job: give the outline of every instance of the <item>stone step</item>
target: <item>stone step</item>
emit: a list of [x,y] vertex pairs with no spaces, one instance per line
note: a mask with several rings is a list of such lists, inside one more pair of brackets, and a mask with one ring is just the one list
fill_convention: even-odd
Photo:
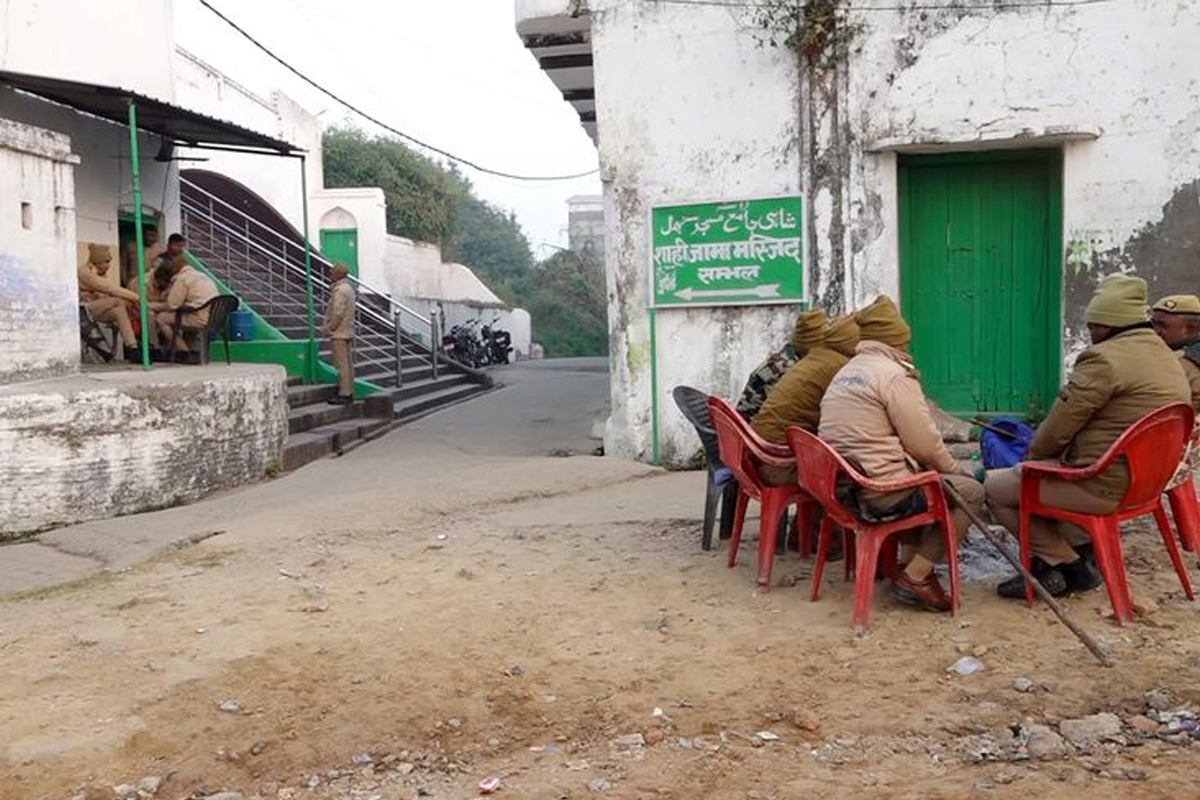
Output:
[[489,387],[474,383],[467,383],[454,385],[419,395],[415,397],[399,400],[394,404],[395,414],[398,419],[408,419],[456,403],[487,391]]
[[394,401],[408,400],[443,390],[465,385],[473,384],[469,376],[461,374],[440,375],[436,380],[426,378],[418,380],[406,381],[401,388],[389,390]]
[[324,402],[320,402],[289,409],[288,415],[289,435],[299,433],[336,422],[361,416],[362,410],[362,403],[356,403],[349,405],[330,405]]
[[290,435],[285,443],[282,461],[283,471],[291,471],[315,460],[340,451],[351,443],[371,434],[389,423],[388,420],[358,417],[339,421],[306,431]]
[[333,384],[315,384],[313,385],[303,385],[289,386],[287,393],[289,409],[296,409],[301,407],[323,403],[336,394],[337,387]]

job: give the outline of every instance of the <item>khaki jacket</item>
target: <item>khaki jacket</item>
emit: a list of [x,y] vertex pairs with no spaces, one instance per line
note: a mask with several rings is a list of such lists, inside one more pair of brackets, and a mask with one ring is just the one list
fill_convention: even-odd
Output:
[[785,428],[795,424],[815,434],[820,418],[822,397],[833,378],[850,361],[849,357],[832,349],[821,346],[810,350],[807,355],[789,368],[771,389],[761,409],[752,421],[752,428],[766,440],[779,444],[786,444]]
[[1190,387],[1191,401],[1194,410],[1200,416],[1200,343],[1194,343],[1179,352],[1180,362]]
[[355,293],[349,279],[342,279],[333,284],[326,311],[323,329],[330,339],[352,340],[355,335]]
[[[1118,334],[1084,351],[1078,358],[1065,386],[1037,431],[1028,455],[1029,460],[1056,459],[1069,466],[1085,466],[1095,462],[1132,424],[1147,414],[1172,403],[1191,402],[1191,392],[1179,359],[1152,329],[1141,328]],[[1077,485],[1104,499],[1120,499],[1128,488],[1129,474],[1127,464],[1118,463],[1097,478]]]
[[837,374],[825,394],[820,406],[819,436],[843,456],[853,460],[868,477],[880,480],[899,479],[927,469],[946,474],[960,473],[960,468],[940,437],[919,382],[917,373],[909,355],[877,341],[864,341],[858,345],[855,356]]
[[140,301],[138,295],[123,288],[112,284],[95,272],[91,263],[87,262],[80,266],[78,272],[79,294],[81,302],[90,302],[107,297],[113,297],[135,303]]
[[[195,309],[205,304],[219,295],[219,291],[212,280],[189,265],[182,268],[173,278],[166,302],[169,309],[174,310],[184,307]],[[200,324],[207,324],[209,309],[197,314],[196,321]]]

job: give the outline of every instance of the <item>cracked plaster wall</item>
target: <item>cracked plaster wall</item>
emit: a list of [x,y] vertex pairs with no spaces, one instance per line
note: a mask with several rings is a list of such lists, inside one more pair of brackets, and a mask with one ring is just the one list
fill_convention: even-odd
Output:
[[0,539],[43,528],[147,510],[195,500],[211,492],[260,479],[271,466],[278,465],[287,433],[286,375],[280,366],[224,366],[151,372],[105,372],[0,387],[0,495]]
[[1064,334],[1067,365],[1084,345],[1082,312],[1099,275],[1134,270],[1150,281],[1153,294],[1200,291],[1200,216],[1195,188],[1200,177],[1200,64],[1195,55],[1200,36],[1200,4],[1130,0],[1119,5],[1055,6],[969,12],[960,9],[861,16],[867,27],[848,65],[850,118],[852,126],[850,204],[854,211],[850,235],[856,244],[850,264],[858,303],[880,290],[898,296],[899,284],[895,154],[864,152],[870,142],[941,142],[934,150],[952,151],[978,139],[997,139],[996,147],[1034,146],[1026,138],[1072,130],[1096,132],[1095,140],[1059,143],[1063,152]]
[[[650,330],[648,309],[649,215],[652,206],[693,201],[762,197],[799,193],[800,170],[796,142],[796,71],[787,54],[757,47],[729,10],[591,0],[601,174],[605,189],[612,407],[605,452],[642,461],[651,458]],[[792,305],[730,308],[664,309],[657,313],[658,391],[661,457],[667,465],[688,461],[699,447],[692,429],[675,407],[669,393],[675,385],[686,384],[727,396],[740,390],[747,374],[769,352],[783,345],[797,312]]]
[[[1063,149],[1064,337],[1068,365],[1082,344],[1081,311],[1099,275],[1133,268],[1150,280],[1154,293],[1200,291],[1200,64],[1194,53],[1200,37],[1200,4],[1129,0],[1118,6],[1047,6],[860,13],[853,18],[864,25],[846,62],[827,72],[802,72],[789,52],[758,46],[742,12],[734,9],[591,0],[591,11],[601,166],[606,205],[613,413],[606,442],[610,455],[648,460],[651,449],[647,218],[652,205],[803,192],[809,217],[807,249],[810,300],[834,311],[861,306],[880,292],[899,298],[897,153],[874,144],[925,145],[929,151],[1051,146]],[[796,310],[786,307],[732,307],[720,309],[664,310],[658,313],[658,397],[662,459],[669,464],[687,461],[698,449],[694,434],[670,401],[670,389],[680,382],[729,397],[739,392],[749,370],[784,342]],[[1065,141],[1068,130],[1097,136],[1093,141]]]
[[0,118],[0,385],[77,371],[80,357],[78,322],[73,174],[74,162],[68,137]]

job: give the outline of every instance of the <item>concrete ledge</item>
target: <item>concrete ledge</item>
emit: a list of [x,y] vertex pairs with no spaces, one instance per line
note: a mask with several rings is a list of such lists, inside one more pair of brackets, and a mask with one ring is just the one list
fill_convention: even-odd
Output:
[[160,508],[197,499],[211,492],[256,480],[279,464],[287,431],[286,374],[282,367],[270,365],[222,365],[205,367],[163,367],[148,372],[126,369],[106,370],[0,387],[0,539],[59,525]]

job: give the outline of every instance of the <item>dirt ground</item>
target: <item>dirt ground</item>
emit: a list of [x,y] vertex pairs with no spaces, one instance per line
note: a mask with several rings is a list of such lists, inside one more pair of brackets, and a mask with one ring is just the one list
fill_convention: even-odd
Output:
[[[467,800],[489,776],[501,779],[500,798],[783,800],[850,797],[919,800],[974,798],[1191,798],[1200,786],[1198,612],[1182,595],[1157,538],[1138,529],[1128,536],[1131,579],[1147,613],[1126,631],[1111,625],[1103,591],[1066,601],[1070,612],[1111,649],[1117,666],[1102,668],[1041,606],[1030,609],[995,598],[993,577],[970,584],[958,619],[915,612],[892,603],[880,585],[869,637],[852,636],[849,590],[834,567],[821,602],[809,603],[811,563],[790,553],[778,563],[772,592],[753,591],[754,540],[746,543],[737,568],[726,569],[724,552],[698,549],[703,477],[590,456],[592,422],[603,413],[608,383],[601,364],[567,362],[506,372],[507,389],[425,419],[338,459],[322,461],[279,479],[182,508],[63,529],[52,546],[97,555],[115,572],[0,600],[0,800],[109,800],[125,796],[232,800]],[[201,541],[142,563],[150,541]],[[986,668],[963,678],[947,670],[964,655],[976,655]]]
[[[501,778],[500,796],[528,798],[861,798],[1194,797],[1200,773],[1200,747],[1187,735],[1133,730],[1148,692],[1165,688],[1172,707],[1200,707],[1197,608],[1185,601],[1156,540],[1142,531],[1131,536],[1130,569],[1138,593],[1160,604],[1129,630],[1112,627],[1102,591],[1067,601],[1068,609],[1111,648],[1118,666],[1103,669],[1057,624],[1047,610],[1000,601],[987,583],[971,584],[959,619],[923,614],[896,606],[881,589],[869,637],[855,638],[850,630],[850,592],[835,569],[821,603],[808,603],[810,564],[791,553],[776,566],[777,586],[767,595],[752,592],[753,542],[732,571],[722,553],[698,550],[699,475],[662,474],[585,458],[520,460],[527,483],[546,487],[510,502],[479,488],[420,504],[370,482],[340,498],[356,510],[349,523],[300,505],[291,513],[249,513],[227,533],[128,571],[0,603],[0,731],[0,798],[113,798],[114,786],[160,777],[157,797],[197,797],[227,789],[251,798],[468,798],[489,775]],[[1103,711],[1119,714],[1123,731],[1099,743],[1052,748],[1048,761],[1028,757],[1021,729]],[[308,493],[346,469],[352,458],[323,463],[254,491]],[[964,678],[946,672],[965,652],[978,654],[985,671]],[[363,449],[363,468],[387,456],[387,439]]]

